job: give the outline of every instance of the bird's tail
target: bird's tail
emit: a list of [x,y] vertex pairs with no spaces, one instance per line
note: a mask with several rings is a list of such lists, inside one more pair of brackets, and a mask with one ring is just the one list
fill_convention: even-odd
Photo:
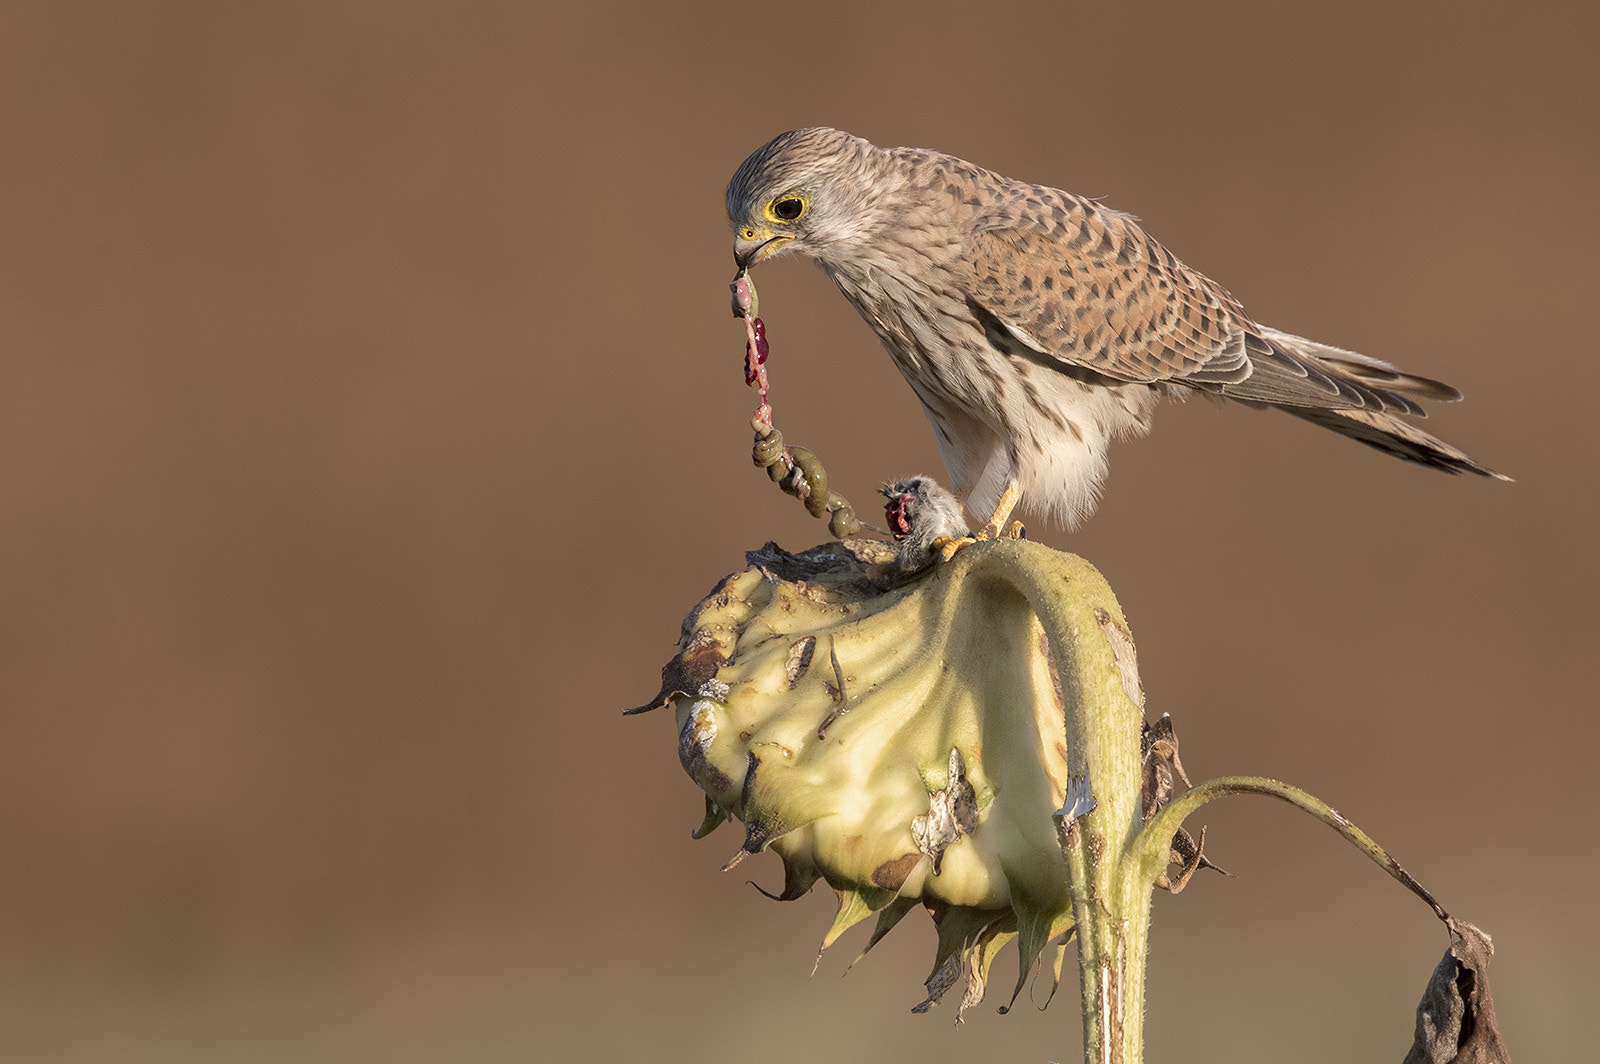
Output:
[[1433,379],[1407,373],[1388,363],[1362,354],[1267,327],[1259,327],[1259,336],[1276,352],[1302,368],[1312,367],[1334,380],[1341,398],[1351,394],[1360,400],[1354,405],[1267,399],[1269,405],[1401,459],[1451,473],[1473,473],[1505,481],[1512,479],[1491,469],[1451,445],[1417,427],[1401,415],[1427,417],[1415,399],[1448,402],[1460,401],[1461,393],[1452,386]]
[[1462,392],[1444,382],[1404,372],[1392,364],[1360,353],[1322,343],[1269,327],[1260,327],[1261,336],[1278,349],[1286,349],[1303,360],[1309,359],[1323,368],[1346,374],[1371,388],[1417,399],[1447,402],[1456,402],[1462,400]]
[[1472,473],[1506,481],[1512,479],[1480,463],[1460,450],[1393,414],[1359,409],[1335,409],[1281,405],[1278,409],[1404,460],[1452,473]]

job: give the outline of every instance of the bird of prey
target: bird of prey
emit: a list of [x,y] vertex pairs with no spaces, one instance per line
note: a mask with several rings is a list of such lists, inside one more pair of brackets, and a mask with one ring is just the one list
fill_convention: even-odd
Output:
[[887,500],[885,510],[888,528],[897,544],[897,563],[903,571],[919,570],[932,563],[947,544],[952,546],[971,538],[972,534],[963,516],[961,502],[933,478],[923,475],[915,475],[888,484],[880,490]]
[[1505,478],[1405,419],[1425,415],[1416,400],[1457,401],[1457,389],[1366,356],[1257,324],[1226,289],[1182,262],[1146,233],[1132,216],[1058,189],[1015,181],[952,156],[922,149],[882,148],[838,129],[808,128],[782,134],[745,159],[728,186],[726,201],[739,268],[795,251],[813,258],[868,323],[922,403],[953,485],[975,515],[989,518],[979,538],[997,536],[1015,506],[1072,529],[1093,510],[1106,469],[1106,449],[1113,438],[1145,433],[1158,400],[1200,392],[1284,411],[1409,461],[1441,470]]

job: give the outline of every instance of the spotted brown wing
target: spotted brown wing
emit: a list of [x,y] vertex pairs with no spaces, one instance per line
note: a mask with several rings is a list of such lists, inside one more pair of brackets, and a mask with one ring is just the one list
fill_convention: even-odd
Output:
[[1038,357],[1091,370],[1117,381],[1185,384],[1244,401],[1296,407],[1364,408],[1417,415],[1421,408],[1400,394],[1366,383],[1346,367],[1335,367],[1274,338],[1288,336],[1256,325],[1227,290],[1184,264],[1144,232],[1131,217],[1063,194],[1061,209],[1036,212],[1019,224],[979,230],[971,236],[967,257],[967,296],[975,311]]

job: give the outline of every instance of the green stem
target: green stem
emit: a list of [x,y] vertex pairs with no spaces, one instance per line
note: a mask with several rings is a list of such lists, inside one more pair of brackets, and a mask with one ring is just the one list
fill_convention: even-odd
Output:
[[1152,883],[1123,874],[1122,854],[1135,843],[1142,826],[1139,740],[1144,709],[1129,697],[1130,684],[1123,670],[1135,667],[1118,661],[1107,626],[1127,631],[1114,595],[1101,574],[1082,559],[1056,555],[1051,565],[1040,565],[1031,545],[1003,541],[974,545],[956,559],[970,562],[969,578],[1004,583],[1025,597],[1040,622],[1059,675],[1070,776],[1088,779],[1096,806],[1073,825],[1065,844],[1078,945],[1085,1062],[1089,1064],[1140,1064],[1145,980]]
[[1139,881],[1147,892],[1168,863],[1172,838],[1185,819],[1201,806],[1214,799],[1233,794],[1258,794],[1282,800],[1308,813],[1332,828],[1429,905],[1440,920],[1449,922],[1450,917],[1429,892],[1372,838],[1322,800],[1297,787],[1265,777],[1227,776],[1200,783],[1166,805],[1150,820],[1127,854],[1128,867],[1136,873],[1128,879]]

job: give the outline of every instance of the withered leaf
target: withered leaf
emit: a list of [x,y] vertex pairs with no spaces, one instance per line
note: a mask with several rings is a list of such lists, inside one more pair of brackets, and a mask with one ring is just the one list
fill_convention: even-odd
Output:
[[1452,918],[1446,921],[1452,943],[1435,969],[1418,1006],[1414,1042],[1403,1064],[1508,1064],[1509,1058],[1498,1028],[1486,970],[1493,950],[1491,938],[1473,925]]
[[1182,891],[1196,870],[1203,867],[1212,869],[1226,876],[1232,875],[1209,860],[1204,854],[1205,829],[1203,827],[1198,843],[1186,829],[1179,828],[1171,842],[1170,863],[1180,866],[1176,877],[1169,877],[1165,871],[1155,879],[1155,885],[1167,890],[1174,895]]
[[948,762],[948,782],[946,787],[930,796],[929,813],[912,818],[911,829],[913,840],[922,853],[932,858],[934,875],[939,875],[944,851],[964,834],[970,834],[977,825],[976,791],[966,777],[965,763],[958,749],[952,747]]
[[1145,723],[1141,734],[1142,774],[1141,791],[1144,821],[1148,821],[1156,812],[1170,801],[1175,791],[1176,781],[1181,781],[1186,788],[1191,785],[1178,756],[1178,746],[1170,716],[1164,713],[1154,724]]
[[725,645],[723,634],[710,627],[698,630],[685,646],[682,652],[663,667],[661,687],[655,698],[643,705],[624,710],[623,715],[634,715],[647,712],[666,706],[674,697],[693,696],[730,660],[730,649]]
[[941,1001],[943,996],[961,977],[963,970],[963,956],[959,953],[951,953],[925,982],[928,995],[922,1002],[912,1007],[912,1012],[919,1014],[926,1013]]
[[794,643],[786,656],[784,670],[789,689],[793,690],[809,669],[816,644],[815,636],[808,635]]

